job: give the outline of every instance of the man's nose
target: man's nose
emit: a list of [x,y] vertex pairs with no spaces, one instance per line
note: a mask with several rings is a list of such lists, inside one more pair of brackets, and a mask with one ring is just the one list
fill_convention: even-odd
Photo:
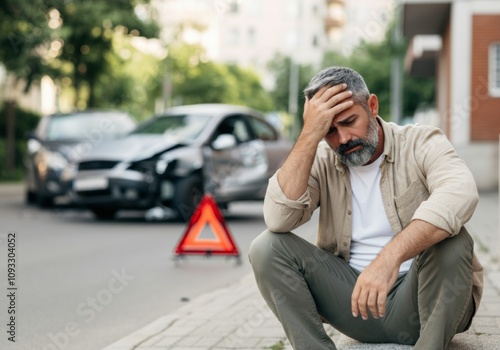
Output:
[[337,129],[340,144],[347,144],[351,139],[351,137],[350,133],[349,133],[344,130],[340,128]]

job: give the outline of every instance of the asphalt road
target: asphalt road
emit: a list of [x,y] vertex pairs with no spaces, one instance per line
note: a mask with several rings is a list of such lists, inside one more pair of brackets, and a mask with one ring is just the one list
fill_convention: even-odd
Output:
[[[142,213],[128,213],[111,222],[97,222],[90,213],[82,210],[64,209],[41,210],[24,205],[21,192],[0,197],[0,349],[47,349],[100,349],[179,307],[199,295],[235,282],[250,272],[251,268],[246,257],[251,240],[265,228],[261,212],[262,202],[235,203],[226,217],[226,223],[241,253],[242,265],[236,265],[235,259],[190,257],[176,265],[173,261],[173,250],[186,228],[185,224],[173,221],[149,222],[144,220]],[[7,270],[8,232],[16,232],[16,282],[17,288],[15,300],[16,321],[16,344],[8,341],[9,306]]]

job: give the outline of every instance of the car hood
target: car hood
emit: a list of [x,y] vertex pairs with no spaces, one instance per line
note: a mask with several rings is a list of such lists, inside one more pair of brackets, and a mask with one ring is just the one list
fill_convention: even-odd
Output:
[[134,161],[148,158],[167,150],[175,146],[179,145],[179,141],[168,139],[161,135],[131,135],[124,138],[104,141],[94,146],[91,151],[86,154],[81,160],[82,161],[98,159],[103,160]]
[[51,152],[56,152],[62,154],[66,158],[70,160],[74,160],[76,155],[81,152],[79,151],[85,143],[84,141],[80,140],[60,140],[54,141],[43,141],[43,147]]

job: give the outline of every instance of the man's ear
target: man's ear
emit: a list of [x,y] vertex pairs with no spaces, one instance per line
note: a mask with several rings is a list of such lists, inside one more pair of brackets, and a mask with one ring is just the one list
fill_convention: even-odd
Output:
[[374,117],[378,116],[378,112],[379,108],[378,99],[376,95],[375,94],[371,94],[367,102],[368,102],[368,107],[370,111],[372,116]]

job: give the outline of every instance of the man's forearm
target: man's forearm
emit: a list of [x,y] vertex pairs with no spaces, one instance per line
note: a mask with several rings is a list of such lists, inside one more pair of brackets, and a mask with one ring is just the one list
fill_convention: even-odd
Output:
[[422,220],[414,220],[407,227],[393,238],[381,252],[379,255],[380,258],[392,260],[399,266],[405,261],[414,257],[430,247],[446,238],[450,237],[450,233]]
[[287,159],[282,166],[277,175],[278,181],[282,190],[286,197],[292,200],[296,200],[306,192],[308,184],[308,180],[310,175],[316,152],[318,143],[314,138],[301,134]]

